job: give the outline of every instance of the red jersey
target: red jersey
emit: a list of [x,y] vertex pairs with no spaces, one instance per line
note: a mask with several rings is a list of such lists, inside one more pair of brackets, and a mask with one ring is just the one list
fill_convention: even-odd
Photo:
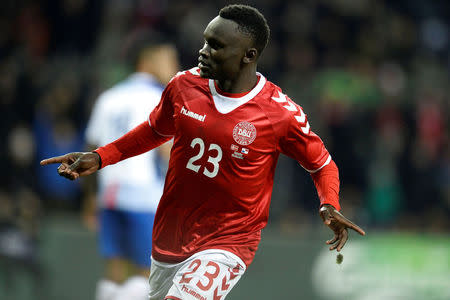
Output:
[[163,194],[157,210],[154,223],[152,256],[159,261],[170,263],[180,262],[195,253],[207,249],[224,249],[237,255],[249,266],[259,245],[261,230],[267,223],[275,169],[279,154],[283,153],[295,159],[306,169],[313,172],[322,168],[330,162],[331,158],[320,138],[311,131],[307,118],[301,107],[288,98],[279,87],[268,81],[260,73],[257,85],[247,94],[230,95],[219,91],[213,80],[200,77],[197,68],[177,74],[167,86],[158,105],[150,115],[149,120],[152,127],[158,134],[174,137],[173,145]]

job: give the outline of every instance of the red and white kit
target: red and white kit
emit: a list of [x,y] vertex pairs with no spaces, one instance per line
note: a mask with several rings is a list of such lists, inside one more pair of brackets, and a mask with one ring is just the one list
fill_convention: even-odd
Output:
[[[167,299],[185,299],[203,297],[223,300],[229,291],[228,280],[232,277],[237,281],[245,269],[243,265],[234,272],[230,266],[244,263],[247,267],[253,259],[261,238],[261,230],[267,223],[275,169],[279,154],[283,153],[295,159],[311,174],[318,192],[321,204],[330,204],[340,210],[338,197],[339,185],[338,170],[320,138],[312,132],[306,115],[301,108],[284,94],[280,88],[258,73],[258,82],[252,90],[243,94],[228,94],[220,91],[213,80],[199,77],[198,67],[180,73],[168,84],[157,107],[151,112],[148,122],[142,124],[118,140],[96,150],[100,154],[102,167],[149,150],[169,139],[174,138],[163,194],[156,213],[153,231],[152,257],[154,261],[150,283],[152,293],[163,294],[170,289]],[[229,262],[224,264],[221,259],[209,260],[208,255],[200,258],[199,266],[192,262],[195,256],[206,251],[226,251]],[[185,274],[199,278],[187,284],[181,280]],[[211,290],[198,289],[199,284],[203,287],[210,286]],[[224,279],[228,288],[224,290],[221,284]],[[216,287],[220,295],[218,299],[215,295]],[[211,285],[207,285],[208,279],[213,281]]]
[[[329,164],[331,157],[320,138],[312,132],[306,116],[301,107],[292,101],[275,85],[258,73],[258,84],[249,93],[236,95],[220,92],[214,80],[201,78],[198,73],[198,69],[194,68],[179,74],[170,82],[163,93],[161,101],[149,117],[151,127],[162,136],[175,136],[164,190],[155,218],[152,257],[158,261],[174,263],[184,260],[196,252],[208,249],[221,249],[229,251],[240,257],[247,265],[251,263],[259,243],[261,230],[267,223],[275,169],[279,154],[283,153],[295,159],[307,170],[314,172]],[[337,195],[322,198],[323,203],[330,203],[339,209]]]
[[181,263],[171,264],[159,262],[152,259],[152,265],[149,280],[150,285],[149,300],[158,300],[162,299],[173,300],[224,300],[226,296],[236,284],[244,273],[246,268],[245,265],[240,258],[233,254],[223,250],[212,249],[199,252],[190,257]]

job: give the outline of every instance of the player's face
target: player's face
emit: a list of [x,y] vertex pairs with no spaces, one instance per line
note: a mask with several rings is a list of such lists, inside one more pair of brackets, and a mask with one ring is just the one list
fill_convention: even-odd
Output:
[[205,42],[203,48],[199,50],[199,59],[200,77],[222,80],[227,80],[236,78],[236,74],[240,72],[246,52],[252,45],[252,41],[250,37],[238,31],[238,24],[233,21],[218,16],[209,23],[204,32],[204,38]]

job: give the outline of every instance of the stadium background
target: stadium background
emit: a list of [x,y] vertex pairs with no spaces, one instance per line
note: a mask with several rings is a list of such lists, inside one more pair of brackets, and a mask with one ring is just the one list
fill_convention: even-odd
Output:
[[[338,266],[324,244],[330,233],[320,222],[317,212],[318,201],[311,179],[293,160],[281,156],[277,171],[269,224],[263,235],[263,242],[247,274],[230,295],[230,299],[340,299],[353,300],[450,299],[450,147],[449,140],[450,2],[417,0],[295,0],[285,1],[241,1],[258,7],[267,18],[272,30],[271,41],[262,58],[259,69],[268,79],[280,85],[289,96],[304,107],[313,129],[322,137],[340,169],[343,212],[366,230],[368,236],[360,239],[353,232],[344,251],[344,263]],[[79,182],[70,182],[58,177],[55,167],[38,167],[42,158],[82,149],[84,128],[93,102],[100,92],[126,76],[128,70],[123,61],[124,48],[135,33],[148,27],[160,30],[177,43],[182,68],[195,66],[204,27],[227,1],[113,0],[3,0],[0,15],[0,135],[2,139],[0,150],[0,300],[55,299],[91,299],[102,264],[96,251],[95,235],[80,222],[81,196]]]

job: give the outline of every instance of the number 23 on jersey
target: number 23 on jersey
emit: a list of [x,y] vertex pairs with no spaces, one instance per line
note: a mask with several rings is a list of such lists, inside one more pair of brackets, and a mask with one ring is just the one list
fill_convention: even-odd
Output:
[[222,158],[222,150],[220,146],[213,143],[209,144],[207,152],[205,153],[206,146],[204,141],[200,138],[194,138],[189,146],[194,149],[198,149],[197,153],[189,159],[186,165],[186,168],[198,173],[202,166],[196,162],[205,155],[208,155],[208,159],[206,164],[203,169],[203,174],[210,178],[214,178],[218,174],[219,170],[219,163]]

